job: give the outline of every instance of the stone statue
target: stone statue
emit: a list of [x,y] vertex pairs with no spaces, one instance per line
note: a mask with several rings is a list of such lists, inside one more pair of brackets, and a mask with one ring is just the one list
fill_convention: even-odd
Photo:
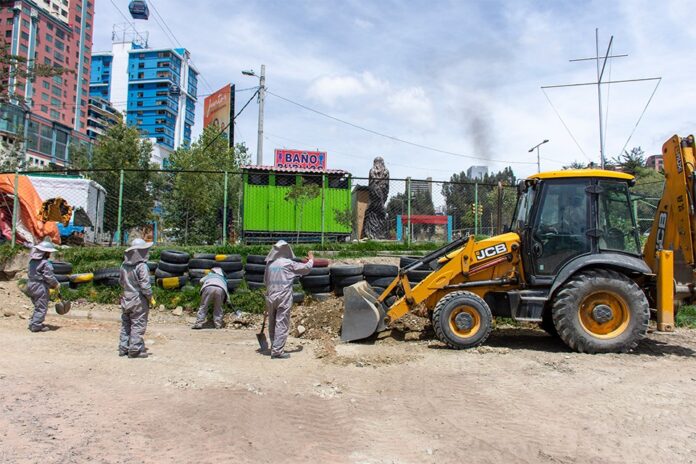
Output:
[[389,228],[385,206],[389,193],[389,172],[386,168],[382,157],[376,157],[373,162],[373,166],[369,173],[369,181],[368,185],[369,193],[369,200],[364,221],[363,236],[372,239],[382,239],[387,238]]

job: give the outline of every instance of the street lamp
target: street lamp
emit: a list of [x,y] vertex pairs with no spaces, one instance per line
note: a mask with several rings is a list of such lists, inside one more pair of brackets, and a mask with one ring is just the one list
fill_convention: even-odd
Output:
[[536,148],[537,154],[537,164],[538,172],[541,172],[540,160],[539,151],[539,147],[544,144],[550,142],[548,141],[550,140],[546,139],[541,142],[528,150],[529,153],[533,152]]
[[257,152],[257,165],[263,165],[263,127],[264,111],[265,89],[265,65],[261,64],[261,68],[260,75],[258,75],[252,70],[243,70],[242,74],[246,76],[257,77],[259,78],[258,100],[259,104],[258,127]]

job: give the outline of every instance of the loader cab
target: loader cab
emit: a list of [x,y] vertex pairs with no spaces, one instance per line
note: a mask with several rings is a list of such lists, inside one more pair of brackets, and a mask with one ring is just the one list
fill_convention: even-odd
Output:
[[640,257],[639,237],[629,197],[629,187],[634,177],[623,173],[590,169],[559,171],[538,174],[532,178],[521,181],[518,187],[518,201],[511,229],[520,235],[523,245],[523,262],[527,282],[534,286],[549,286],[562,270],[578,260],[601,253],[626,255]]

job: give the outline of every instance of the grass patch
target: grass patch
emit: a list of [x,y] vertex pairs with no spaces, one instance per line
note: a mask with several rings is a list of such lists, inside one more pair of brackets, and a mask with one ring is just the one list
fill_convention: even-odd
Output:
[[28,249],[24,247],[19,245],[12,246],[8,241],[0,246],[0,266],[6,263],[12,259],[18,254],[23,251]]
[[696,306],[682,306],[677,314],[676,323],[677,327],[696,328]]

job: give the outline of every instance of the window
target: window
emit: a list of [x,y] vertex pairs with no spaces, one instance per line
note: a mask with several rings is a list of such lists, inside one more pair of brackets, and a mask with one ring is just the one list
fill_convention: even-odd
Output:
[[43,80],[42,84],[45,89],[50,89],[50,85],[48,81],[47,80]]
[[45,33],[45,37],[48,42],[53,42],[53,36],[47,33],[46,35]]
[[144,77],[144,73],[140,72],[142,73],[138,73],[138,77],[139,79],[143,79]]
[[29,39],[29,34],[25,32],[21,32],[21,38],[28,41]]
[[585,191],[588,181],[571,181],[565,180],[557,182],[547,182],[542,188],[540,204],[536,227],[534,227],[533,247],[535,258],[535,269],[537,274],[555,275],[556,271],[570,259],[590,251],[590,241],[586,234],[589,216],[588,211],[589,198]]
[[53,95],[60,96],[61,96],[63,92],[62,91],[60,87],[54,86],[53,86],[51,90],[53,94]]
[[61,101],[52,96],[51,101],[51,105],[54,107],[58,108],[62,107]]
[[12,30],[10,30],[8,29],[5,33],[5,37],[7,38],[11,38],[12,36]]
[[44,101],[49,101],[49,97],[46,93],[42,93],[41,95],[41,99]]
[[144,62],[140,62],[139,64],[138,62],[138,67],[139,69],[143,69],[145,68],[145,64]]
[[139,107],[142,107],[143,106],[143,102],[141,101],[139,101],[135,104]]
[[248,181],[249,185],[265,186],[269,186],[269,178],[270,176],[266,173],[249,173],[248,177]]
[[322,176],[320,175],[304,175],[303,174],[302,179],[303,184],[308,185],[316,185],[320,187],[321,187],[322,183]]
[[171,76],[171,73],[167,71],[159,71],[161,72],[157,72],[157,74],[156,74],[158,78],[167,78]]
[[168,95],[168,91],[157,91],[156,94],[156,96],[166,96]]
[[55,48],[62,51],[63,49],[64,51],[64,46],[63,42],[56,40],[54,44]]
[[157,127],[156,129],[155,127],[155,132],[158,133],[165,133],[165,129],[162,127]]
[[22,25],[23,27],[27,28],[29,27],[29,23],[26,19],[22,19]]
[[598,197],[599,205],[598,204],[599,218],[598,227],[600,232],[599,245],[600,249],[622,251],[635,254],[639,254],[640,247],[636,233],[637,229],[634,220],[627,184],[623,182],[599,181],[600,193]]
[[65,38],[65,34],[61,29],[57,29],[56,32],[56,37],[59,39],[63,39]]
[[47,53],[51,53],[52,51],[51,47],[48,45],[45,46],[45,50]]
[[162,143],[164,142],[164,138],[162,137],[157,137],[156,139],[157,143]]
[[26,45],[22,44],[20,44],[19,49],[21,54],[28,54],[28,49]]
[[293,174],[276,174],[276,179],[275,185],[278,186],[291,186],[296,184],[295,175]]
[[138,92],[137,95],[137,97],[141,98],[144,97],[144,92]]

